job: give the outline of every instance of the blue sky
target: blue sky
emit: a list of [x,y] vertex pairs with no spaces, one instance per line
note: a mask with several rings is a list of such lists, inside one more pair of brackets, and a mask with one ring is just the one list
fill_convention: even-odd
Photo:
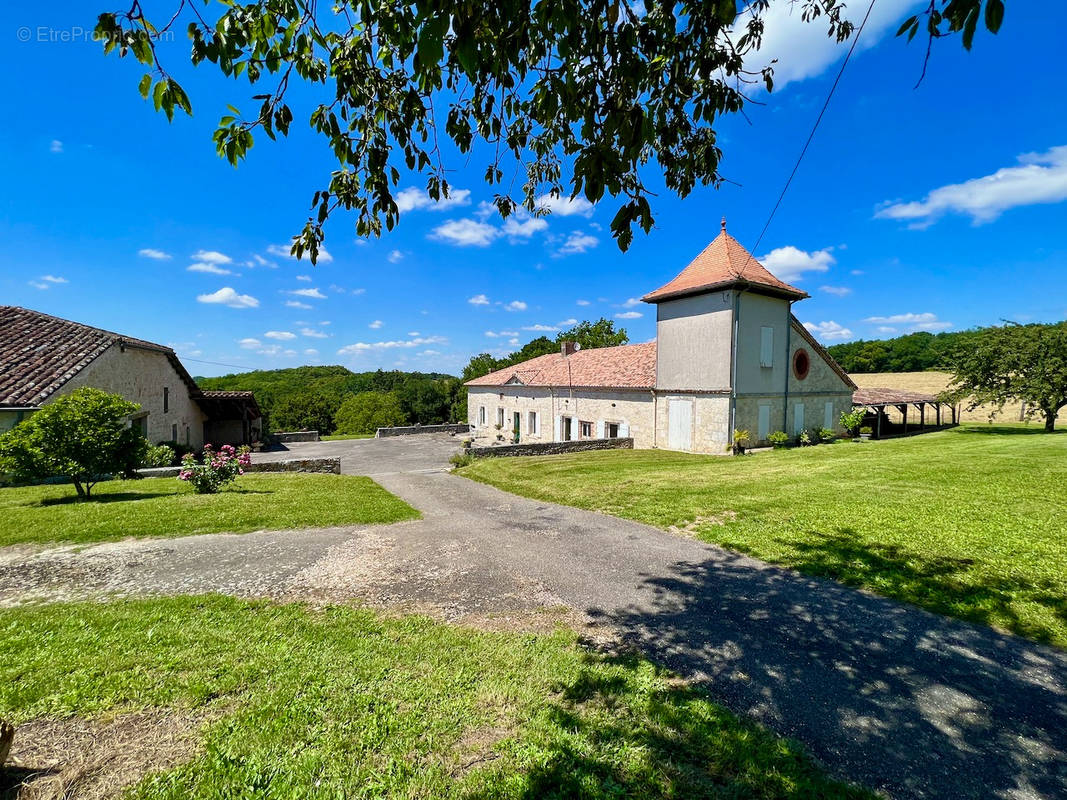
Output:
[[[0,126],[0,166],[5,177],[0,205],[0,300],[175,346],[193,374],[213,375],[245,369],[340,363],[357,370],[381,367],[458,372],[474,352],[500,352],[578,319],[616,318],[637,342],[655,336],[654,308],[631,300],[673,278],[717,233],[721,216],[745,247],[752,247],[827,92],[844,50],[823,37],[822,25],[803,27],[779,4],[769,22],[764,55],[778,58],[779,86],[740,116],[721,122],[722,171],[734,184],[697,190],[685,201],[661,191],[653,203],[658,226],[621,254],[606,231],[616,205],[559,204],[548,218],[504,223],[479,208],[492,194],[480,181],[485,159],[455,160],[453,203],[438,207],[424,199],[417,176],[408,180],[401,225],[378,240],[357,242],[351,218],[338,213],[327,230],[328,260],[314,267],[288,258],[287,243],[306,218],[311,195],[333,168],[328,151],[305,127],[312,93],[296,95],[294,135],[275,144],[262,137],[238,170],[216,157],[210,136],[227,103],[252,108],[248,84],[228,82],[208,67],[191,69],[183,34],[163,52],[192,98],[195,115],[168,124],[135,91],[142,70],[129,59],[106,58],[79,29],[92,30],[94,8],[62,2],[36,8],[21,3],[7,14],[7,46],[0,50],[4,126]],[[951,39],[935,47],[928,75],[916,90],[923,48],[892,36],[898,23],[921,3],[881,0],[804,163],[756,255],[775,272],[812,294],[795,311],[826,344],[919,330],[953,330],[1010,320],[1051,321],[1067,318],[1067,105],[1062,102],[1067,69],[1060,55],[1067,8],[1059,3],[1011,4],[1000,36],[979,35],[970,54]]]

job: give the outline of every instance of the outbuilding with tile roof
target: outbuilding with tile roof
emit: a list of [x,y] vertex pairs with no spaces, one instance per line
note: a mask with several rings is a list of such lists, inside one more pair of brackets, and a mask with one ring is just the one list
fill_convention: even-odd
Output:
[[261,413],[251,393],[202,392],[172,348],[20,307],[0,305],[0,431],[7,430],[55,398],[86,386],[118,394],[141,406],[130,422],[141,429],[151,442],[176,441],[198,448],[206,442],[241,444],[259,439],[262,428]]
[[780,429],[792,437],[823,428],[840,430],[840,414],[851,409],[854,383],[792,313],[792,304],[809,295],[775,276],[727,232],[724,219],[718,236],[675,277],[641,299],[657,308],[657,338],[649,343],[580,351],[565,343],[560,353],[541,356],[468,381],[469,420],[478,443],[545,442],[632,436],[636,447],[702,452],[726,452],[737,429],[748,430],[750,443],[765,443],[769,434]]

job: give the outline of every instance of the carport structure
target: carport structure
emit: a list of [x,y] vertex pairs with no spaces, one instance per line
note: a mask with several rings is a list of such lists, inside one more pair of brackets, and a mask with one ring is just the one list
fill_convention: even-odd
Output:
[[[908,412],[910,406],[916,407],[919,415],[919,423],[917,427],[913,423],[910,433],[918,433],[958,425],[958,405],[944,401],[937,396],[910,391],[891,388],[862,388],[853,393],[853,406],[866,408],[867,414],[863,424],[872,426],[872,438],[885,438],[889,436],[909,435]],[[933,407],[935,418],[934,426],[926,426],[926,406]],[[951,422],[942,424],[942,406],[946,406],[951,416]],[[899,417],[899,422],[890,417],[890,411],[894,411]],[[867,417],[874,417],[869,422]]]

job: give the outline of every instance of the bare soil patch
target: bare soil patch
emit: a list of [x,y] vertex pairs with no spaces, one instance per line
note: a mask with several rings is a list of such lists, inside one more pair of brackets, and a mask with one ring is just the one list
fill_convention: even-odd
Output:
[[106,720],[74,718],[32,720],[17,727],[9,763],[0,770],[0,800],[100,800],[119,796],[127,788],[136,784],[148,773],[172,768],[191,759],[199,747],[199,731],[214,715],[202,711],[156,710],[123,714]]

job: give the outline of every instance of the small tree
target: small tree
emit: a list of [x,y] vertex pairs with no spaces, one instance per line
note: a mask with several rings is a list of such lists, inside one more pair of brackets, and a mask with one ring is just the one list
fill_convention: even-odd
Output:
[[987,403],[1001,408],[1011,400],[1026,402],[1032,409],[1038,409],[1044,418],[1046,431],[1053,432],[1059,410],[1067,404],[1067,321],[1054,324],[1009,325],[982,330],[954,353],[952,362],[954,377],[949,391],[954,399],[970,399],[970,409]]
[[374,434],[379,427],[388,427],[405,424],[408,420],[401,406],[398,396],[391,392],[363,392],[349,397],[343,402],[336,415],[335,420],[337,432],[343,434]]
[[855,407],[851,410],[846,412],[842,412],[839,419],[841,426],[851,435],[855,435],[861,425],[866,415],[866,409],[861,407]]
[[89,498],[93,487],[103,476],[115,473],[129,475],[140,465],[149,446],[145,438],[129,424],[129,415],[137,411],[139,406],[117,395],[90,388],[81,388],[52,402],[0,438],[0,468],[10,472],[17,480],[38,480],[55,476],[66,476],[73,482],[79,497]]

